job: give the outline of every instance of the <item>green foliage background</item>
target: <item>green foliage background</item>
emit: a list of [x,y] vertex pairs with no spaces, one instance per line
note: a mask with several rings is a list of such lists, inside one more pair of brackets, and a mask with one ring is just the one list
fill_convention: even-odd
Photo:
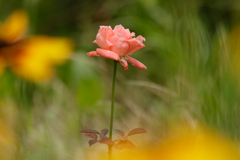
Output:
[[[230,55],[227,46],[227,38],[230,30],[240,22],[240,2],[236,0],[138,0],[7,0],[0,0],[0,17],[2,21],[16,9],[25,9],[30,15],[30,27],[29,34],[45,34],[53,36],[64,36],[74,39],[76,50],[67,64],[57,67],[56,75],[49,83],[33,84],[20,79],[7,71],[0,78],[0,91],[1,114],[6,125],[13,128],[13,134],[16,139],[13,145],[15,159],[28,160],[57,159],[61,160],[70,159],[88,159],[93,151],[106,152],[108,148],[98,145],[87,148],[87,142],[78,131],[82,129],[89,128],[100,130],[109,126],[111,93],[111,81],[113,62],[107,59],[87,57],[86,53],[95,50],[97,46],[92,43],[101,24],[114,26],[120,24],[134,32],[146,38],[146,47],[134,53],[133,57],[141,61],[149,68],[145,71],[139,70],[131,65],[126,72],[120,64],[117,69],[116,104],[114,128],[128,131],[137,127],[142,127],[147,129],[149,133],[141,136],[142,140],[151,141],[153,133],[158,135],[156,139],[159,141],[164,138],[168,129],[182,123],[192,125],[200,124],[209,126],[235,139],[239,139],[240,121],[239,80],[238,75],[231,66],[232,62],[227,59]],[[135,143],[140,143],[141,139],[135,139]]]

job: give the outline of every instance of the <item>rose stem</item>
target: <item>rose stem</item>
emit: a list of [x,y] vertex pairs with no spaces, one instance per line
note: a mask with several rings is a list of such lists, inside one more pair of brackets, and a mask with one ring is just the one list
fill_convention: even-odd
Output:
[[[114,61],[113,77],[112,84],[112,96],[111,109],[111,113],[110,124],[109,139],[113,140],[112,139],[112,135],[113,121],[114,105],[114,101],[115,85],[116,73],[117,65],[117,61]],[[108,145],[108,148],[109,160],[112,160],[112,145]]]

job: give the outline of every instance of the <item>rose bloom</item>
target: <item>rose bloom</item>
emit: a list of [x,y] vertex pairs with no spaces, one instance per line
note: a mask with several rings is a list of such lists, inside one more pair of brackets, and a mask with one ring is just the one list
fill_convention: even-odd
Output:
[[36,35],[29,37],[25,36],[28,26],[28,15],[23,11],[19,10],[12,13],[4,22],[0,22],[0,75],[3,73],[5,68],[8,67],[15,73],[20,76],[28,80],[33,81],[38,81],[47,79],[53,75],[54,71],[52,66],[62,63],[71,55],[73,48],[72,41],[66,38],[52,37],[44,35]]
[[113,31],[110,26],[100,26],[100,28],[96,37],[96,38],[97,39],[92,42],[96,44],[101,48],[97,48],[96,51],[92,51],[86,54],[89,55],[87,56],[94,57],[100,56],[118,61],[120,62],[120,64],[124,67],[124,71],[128,69],[128,63],[129,63],[138,68],[144,70],[148,68],[143,64],[137,60],[131,57],[130,57],[133,53],[142,48],[146,46],[141,42],[145,41],[145,38],[141,36],[141,35],[136,38],[131,38],[136,34],[133,32],[130,33],[129,29],[125,29],[122,25],[116,25]]

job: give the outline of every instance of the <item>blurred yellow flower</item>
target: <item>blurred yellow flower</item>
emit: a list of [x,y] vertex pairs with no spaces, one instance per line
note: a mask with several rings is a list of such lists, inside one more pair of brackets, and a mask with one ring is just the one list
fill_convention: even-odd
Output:
[[11,14],[5,22],[1,25],[0,26],[0,35],[1,41],[7,43],[5,44],[9,44],[13,43],[24,35],[27,30],[28,22],[28,18],[26,13],[22,11],[15,11],[15,12]]
[[23,77],[27,79],[30,79],[35,81],[45,79],[51,76],[53,72],[52,68],[54,64],[58,64],[63,63],[72,51],[71,42],[69,39],[61,38],[56,38],[45,36],[35,36],[33,37],[29,37],[19,44],[20,47],[16,50],[14,59],[12,59],[11,64],[12,67],[14,72]]
[[4,23],[0,23],[0,74],[3,72],[5,67],[9,67],[17,74],[28,80],[37,81],[47,79],[53,75],[53,65],[62,63],[68,58],[73,50],[73,45],[70,39],[64,38],[60,38],[45,36],[41,35],[28,37],[24,37],[24,35],[27,30],[28,22],[28,18],[27,14],[23,11],[16,11],[12,13]]
[[159,145],[155,147],[151,146],[151,149],[147,148],[145,151],[125,152],[126,154],[119,153],[116,157],[116,160],[239,160],[240,158],[238,150],[238,145],[234,142],[223,136],[217,133],[207,129],[199,128],[195,130],[187,128],[180,131],[178,130],[170,134],[168,138],[162,141]]
[[190,130],[192,129],[187,129],[183,132],[174,136],[174,137],[167,140],[163,143],[157,148],[157,153],[155,153],[155,155],[156,159],[173,160],[228,160],[237,160],[240,158],[239,156],[238,149],[237,145],[232,142],[228,139],[214,132],[204,129]]

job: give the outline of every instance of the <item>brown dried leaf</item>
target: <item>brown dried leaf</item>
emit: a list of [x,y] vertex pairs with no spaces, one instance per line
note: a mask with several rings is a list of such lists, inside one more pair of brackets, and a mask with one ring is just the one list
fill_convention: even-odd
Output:
[[115,146],[117,149],[130,148],[135,148],[135,146],[131,141],[127,140],[123,141],[119,141],[117,145]]
[[89,147],[90,146],[98,142],[98,140],[91,140],[87,143],[89,143]]
[[108,129],[104,129],[102,130],[101,131],[102,135],[104,135],[104,136],[108,133]]
[[121,130],[115,129],[114,131],[118,134],[122,136],[122,137],[126,134]]
[[83,133],[83,135],[90,138],[94,138],[96,140],[97,139],[97,135],[92,133]]
[[89,133],[96,134],[100,134],[98,131],[90,129],[85,129],[78,132],[85,133]]
[[109,138],[105,138],[98,141],[98,142],[110,145],[115,145],[115,143],[111,140]]
[[142,133],[147,133],[147,131],[145,129],[141,128],[136,128],[132,130],[128,133],[127,137],[128,136],[129,136]]

